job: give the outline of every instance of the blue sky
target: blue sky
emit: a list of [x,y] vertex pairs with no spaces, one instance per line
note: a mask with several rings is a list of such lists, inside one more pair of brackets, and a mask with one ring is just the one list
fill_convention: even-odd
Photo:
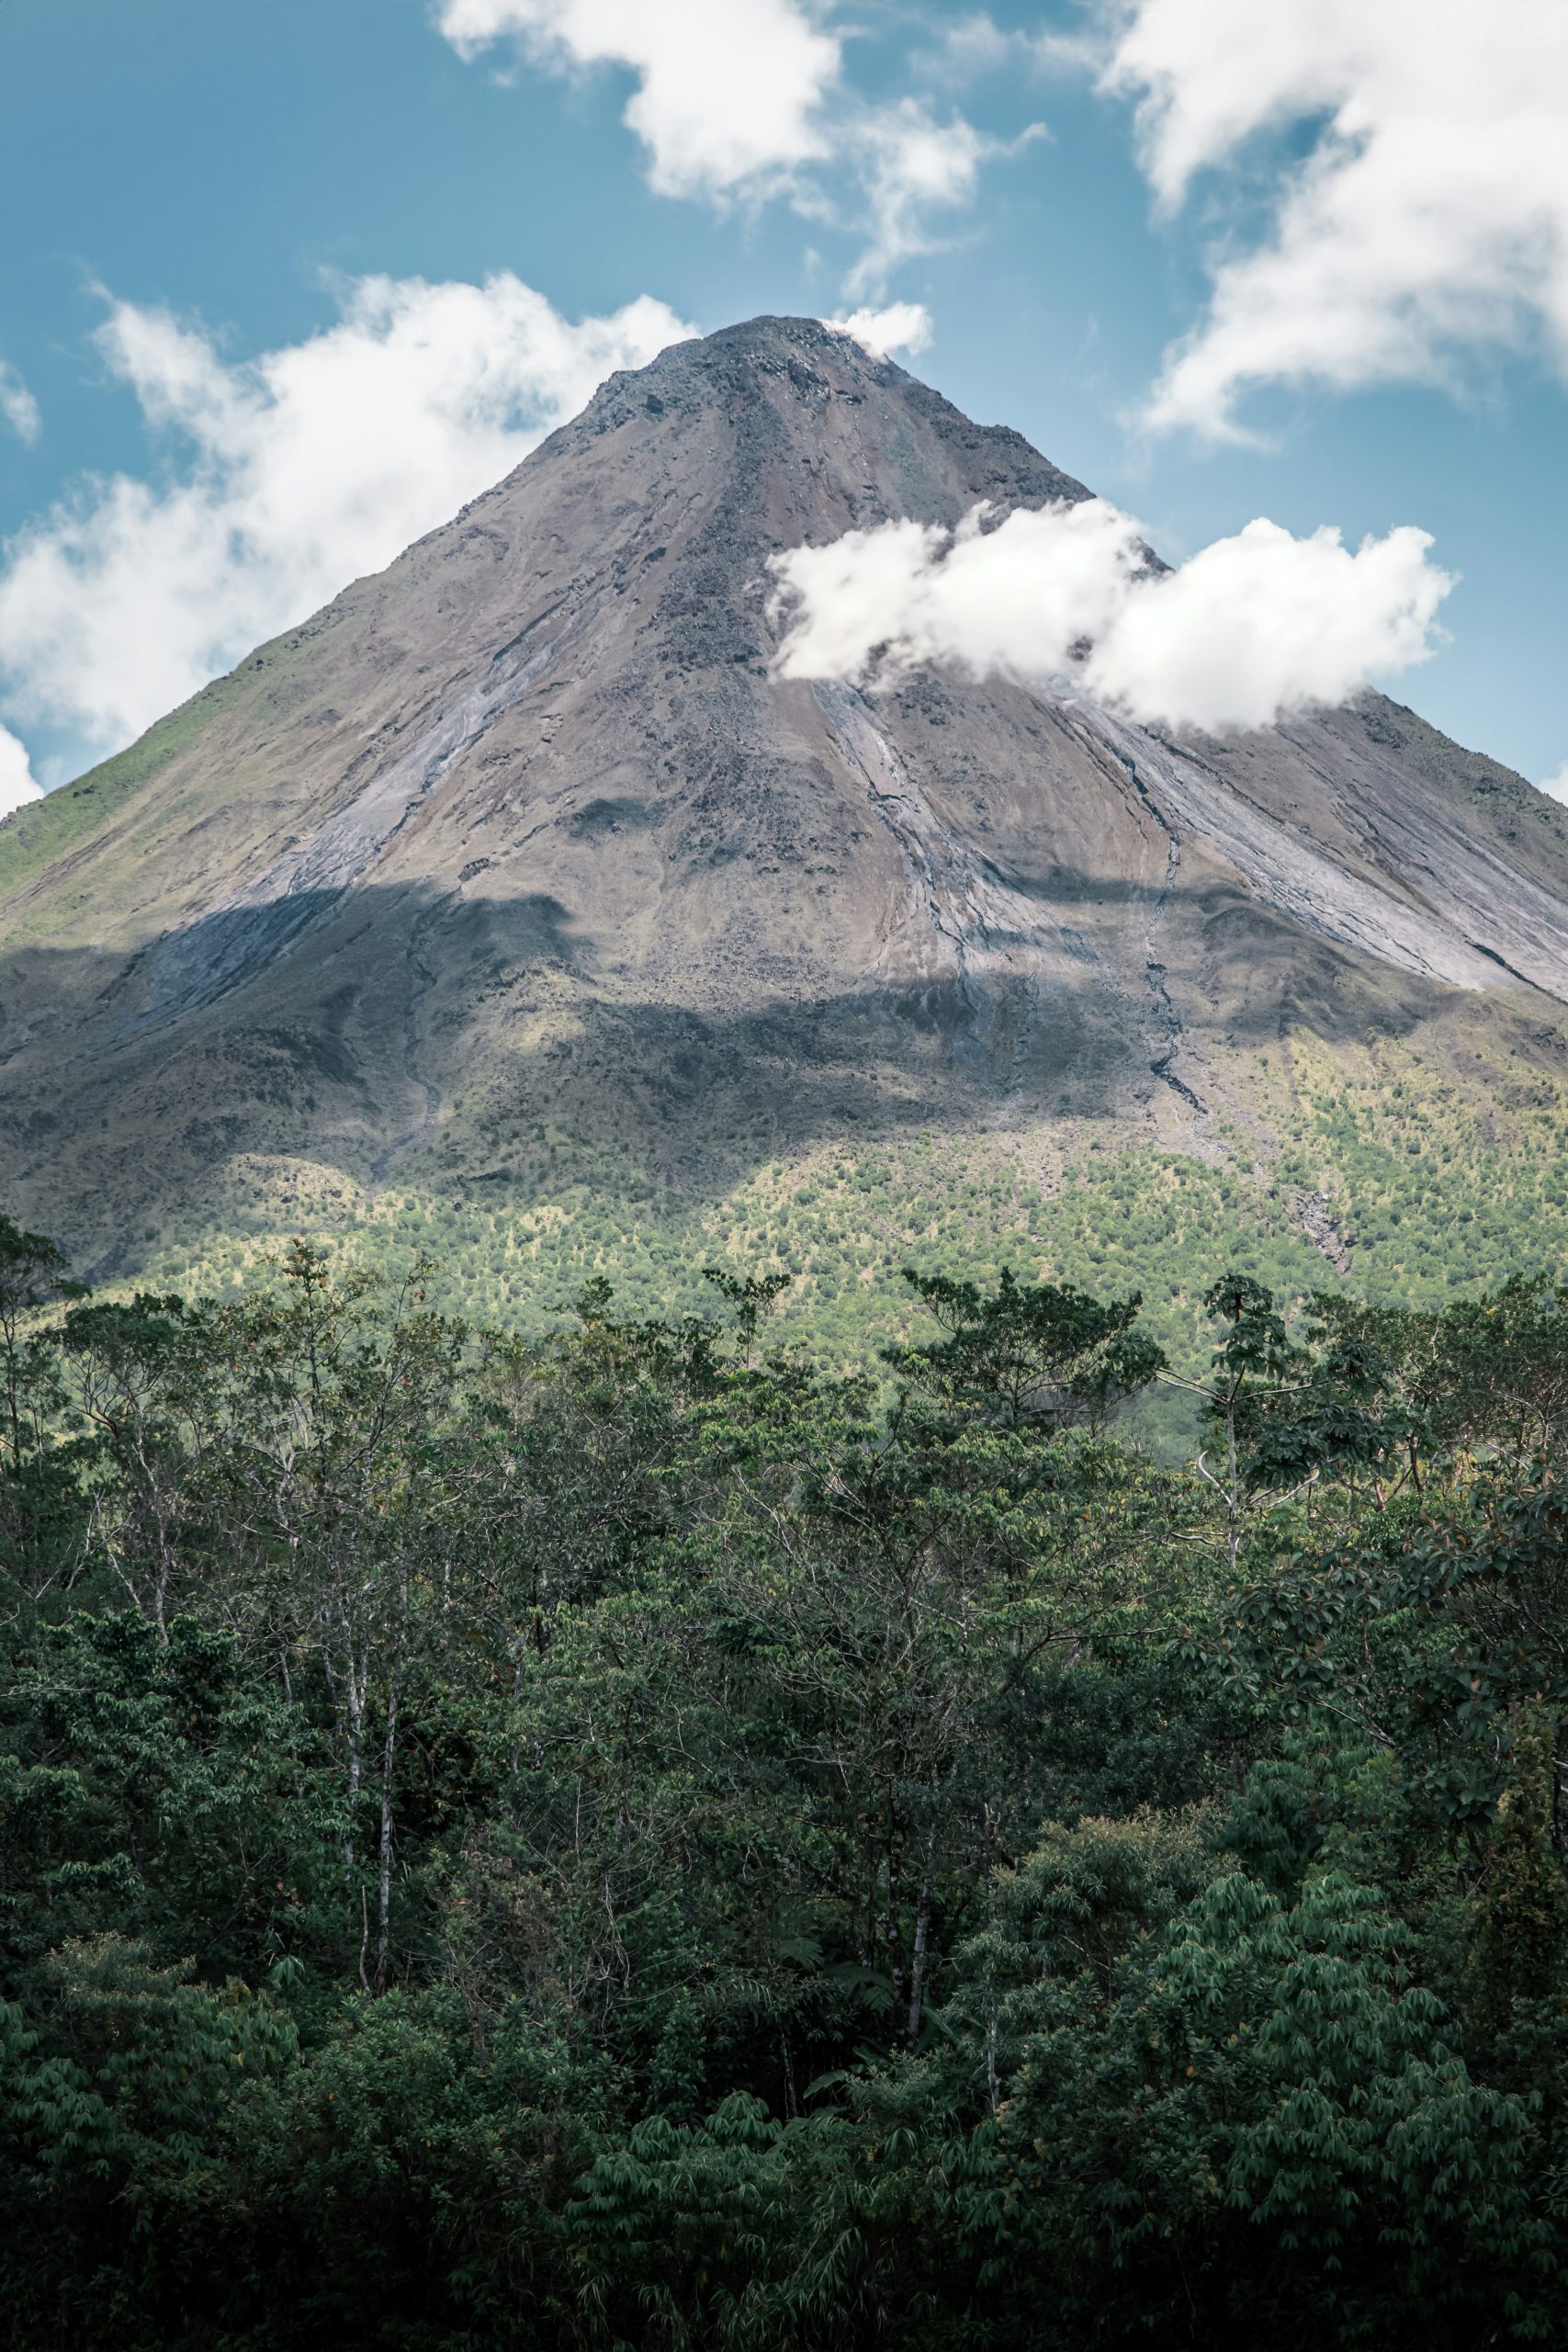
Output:
[[[1438,651],[1390,684],[1451,733],[1541,779],[1568,762],[1561,602],[1567,526],[1568,47],[1560,1],[1126,0],[1123,6],[931,6],[724,0],[737,55],[726,57],[705,0],[6,0],[0,8],[0,163],[10,233],[0,249],[0,716],[51,785],[115,745],[209,672],[431,523],[577,403],[600,368],[645,356],[680,322],[706,330],[764,310],[833,315],[904,300],[930,312],[930,343],[909,364],[979,419],[1009,423],[1143,524],[1177,560],[1265,514],[1297,535],[1335,524],[1349,542],[1416,524],[1459,582],[1443,605]],[[386,441],[357,485],[356,401]],[[407,281],[490,293],[425,300]],[[1168,356],[1187,336],[1197,355],[1172,377]]]

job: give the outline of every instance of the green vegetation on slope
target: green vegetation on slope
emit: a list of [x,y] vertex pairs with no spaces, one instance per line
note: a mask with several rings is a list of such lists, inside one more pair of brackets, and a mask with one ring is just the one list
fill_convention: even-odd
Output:
[[[601,1282],[545,1337],[481,1334],[433,1309],[434,1263],[397,1289],[302,1244],[226,1298],[83,1296],[51,1245],[0,1221],[1,2198],[0,2276],[10,2342],[77,2352],[681,2346],[694,2352],[1278,2343],[1282,2351],[1560,2342],[1568,2327],[1568,1902],[1562,1735],[1568,1710],[1568,1292],[1523,1278],[1442,1306],[1371,1306],[1323,1293],[1293,1327],[1247,1273],[1168,1306],[1172,1329],[1203,1324],[1202,1358],[1171,1364],[1124,1286],[909,1278],[909,1337],[847,1374],[787,1348],[776,1273],[716,1268],[706,1316],[629,1317]],[[1164,1467],[1126,1442],[1126,1410],[1175,1381],[1198,1421],[1201,1458]]]
[[[320,619],[260,647],[233,671],[210,682],[162,718],[126,749],[0,820],[0,903],[9,899],[75,851],[113,858],[122,824],[139,799],[235,700],[257,685],[257,673],[267,672],[267,692],[274,693],[297,667],[290,658],[320,633]],[[52,940],[66,927],[85,896],[62,881],[51,895],[42,937]],[[15,921],[8,926],[9,944],[19,944],[29,937],[31,925]],[[101,901],[105,894],[101,870],[93,888]],[[202,786],[198,797],[210,807],[210,784]],[[162,809],[164,821],[179,811],[177,802]]]
[[0,894],[10,895],[67,854],[99,834],[197,736],[233,684],[227,677],[210,684],[156,724],[124,751],[87,771],[80,778],[17,810],[0,825]]
[[1487,1065],[1467,1091],[1439,1064],[1400,1046],[1337,1057],[1301,1037],[1270,1072],[1280,1099],[1266,1107],[1284,1149],[1217,1128],[1190,1152],[1161,1151],[1079,1129],[1071,1158],[1047,1187],[1030,1172],[1031,1136],[911,1134],[874,1145],[842,1143],[767,1161],[717,1194],[682,1193],[563,1139],[531,1193],[420,1165],[367,1199],[333,1170],[252,1159],[233,1162],[202,1220],[175,1240],[150,1231],[140,1258],[142,1280],[228,1290],[292,1232],[331,1238],[363,1267],[394,1280],[421,1250],[434,1259],[432,1297],[472,1321],[536,1331],[560,1317],[589,1279],[610,1278],[628,1312],[653,1317],[701,1305],[700,1265],[712,1261],[792,1276],[780,1308],[788,1335],[825,1365],[860,1363],[908,1329],[909,1306],[899,1271],[910,1259],[951,1273],[979,1274],[1000,1261],[1087,1287],[1141,1289],[1156,1336],[1179,1357],[1199,1346],[1204,1291],[1236,1261],[1291,1300],[1343,1281],[1375,1300],[1439,1304],[1515,1263],[1568,1264],[1568,1105],[1540,1077]]

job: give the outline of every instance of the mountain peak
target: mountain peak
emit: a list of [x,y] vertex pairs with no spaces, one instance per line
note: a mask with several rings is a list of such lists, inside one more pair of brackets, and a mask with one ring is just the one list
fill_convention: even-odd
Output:
[[952,526],[981,498],[1002,509],[1089,494],[1011,430],[976,425],[920,381],[818,320],[761,317],[679,345],[602,387],[582,413],[461,514],[247,661],[57,805],[23,812],[0,839],[1,1048],[17,1114],[0,1144],[0,1189],[76,1246],[219,1214],[237,1168],[289,1166],[334,1199],[368,1202],[384,1184],[490,1184],[526,1200],[569,1147],[702,1192],[835,1134],[997,1133],[1047,1163],[1074,1123],[1209,1152],[1227,1120],[1261,1131],[1257,1057],[1301,1022],[1322,1036],[1440,1026],[1472,999],[1540,1029],[1544,990],[1568,998],[1568,854],[1527,787],[1380,702],[1230,743],[1170,743],[1070,696],[929,672],[875,697],[775,677],[768,558],[895,516]]
[[[691,493],[699,505],[724,503],[734,554],[744,569],[778,547],[906,514],[951,525],[982,497],[1003,508],[1089,494],[1010,428],[980,426],[896,363],[873,355],[850,334],[814,318],[764,315],[668,347],[643,368],[612,374],[581,412],[458,520],[506,498],[571,452],[601,471],[612,466],[628,481],[689,462]],[[672,454],[683,434],[696,426],[718,428],[679,460]],[[602,447],[608,435],[618,439],[613,455]]]
[[795,370],[790,381],[801,391],[845,378],[874,383],[908,381],[905,371],[890,361],[874,356],[851,334],[822,320],[801,316],[762,314],[669,346],[643,369],[615,373],[594,397],[598,402],[619,388],[660,378],[673,384],[690,379],[730,385],[750,374]]

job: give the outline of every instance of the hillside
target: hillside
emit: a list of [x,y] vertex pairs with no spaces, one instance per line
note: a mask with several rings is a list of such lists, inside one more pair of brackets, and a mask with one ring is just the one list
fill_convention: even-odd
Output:
[[1286,1286],[1340,1277],[1425,1292],[1488,1272],[1501,1252],[1556,1259],[1568,1228],[1558,1135],[1568,1058],[1568,819],[1524,782],[1383,698],[1229,741],[1156,738],[1082,700],[929,673],[876,697],[773,679],[765,560],[775,549],[900,514],[951,524],[981,496],[1000,509],[1089,494],[1010,431],[976,425],[901,369],[812,321],[756,320],[606,382],[581,415],[459,516],[197,696],[119,757],[0,826],[0,1196],[100,1278],[193,1272],[222,1281],[278,1235],[335,1230],[375,1258],[438,1238],[452,1298],[481,1313],[542,1314],[601,1268],[649,1305],[678,1296],[705,1251],[794,1265],[811,1323],[835,1345],[892,1314],[892,1274],[911,1245],[953,1264],[1007,1247],[1056,1271],[1138,1278],[1177,1241],[1196,1283],[1239,1244]]

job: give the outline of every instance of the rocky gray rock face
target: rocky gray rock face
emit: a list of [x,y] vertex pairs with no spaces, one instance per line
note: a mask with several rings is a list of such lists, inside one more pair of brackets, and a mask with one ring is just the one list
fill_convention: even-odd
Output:
[[0,1194],[90,1252],[128,1229],[156,1232],[238,1155],[286,1155],[365,1188],[388,1180],[530,1186],[554,1138],[583,1139],[629,1168],[698,1188],[829,1132],[1091,1119],[1171,1140],[1248,1110],[1255,1057],[1301,1028],[1335,1041],[1425,1028],[1456,1052],[1478,1023],[1556,1069],[1568,976],[1568,822],[1553,803],[1383,698],[1228,741],[1155,737],[1080,699],[931,673],[875,696],[773,678],[768,556],[897,515],[952,525],[981,497],[1000,509],[1089,495],[1010,431],[976,426],[908,374],[812,321],[766,318],[677,348],[603,387],[581,414],[455,520],[242,665],[115,763],[0,827]]

